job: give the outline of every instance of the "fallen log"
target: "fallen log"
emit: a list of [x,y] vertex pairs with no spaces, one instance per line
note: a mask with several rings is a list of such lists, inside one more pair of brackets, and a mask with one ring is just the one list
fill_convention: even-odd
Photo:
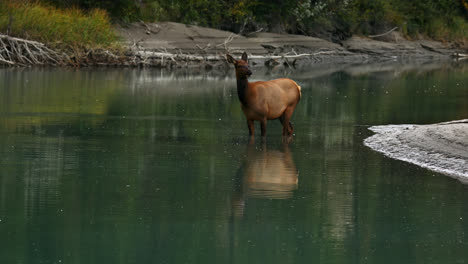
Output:
[[[224,54],[198,55],[186,54],[155,51],[136,51],[135,55],[143,59],[143,60],[158,59],[164,60],[165,59],[170,59],[176,62],[189,61],[222,61],[226,59]],[[336,53],[335,51],[321,51],[314,53],[306,53],[290,55],[287,54],[283,55],[249,55],[249,59],[269,60],[274,59],[296,59],[312,57],[320,55],[328,55]]]

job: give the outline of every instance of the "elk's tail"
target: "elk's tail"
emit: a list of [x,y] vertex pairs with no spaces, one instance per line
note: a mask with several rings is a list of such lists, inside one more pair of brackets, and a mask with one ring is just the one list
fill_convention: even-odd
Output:
[[300,99],[302,94],[301,93],[301,86],[300,86],[294,81],[292,81],[296,86],[299,92],[299,97]]

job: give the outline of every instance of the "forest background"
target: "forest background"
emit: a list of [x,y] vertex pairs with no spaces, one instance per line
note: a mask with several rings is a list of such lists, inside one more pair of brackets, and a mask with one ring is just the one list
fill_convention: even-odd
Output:
[[269,32],[299,34],[318,37],[336,42],[346,39],[354,34],[363,35],[379,34],[395,27],[408,39],[428,38],[445,42],[455,42],[466,46],[468,38],[468,0],[295,0],[84,0],[0,0],[0,32],[12,35],[52,43],[65,43],[79,45],[108,45],[116,40],[111,24],[124,24],[139,21],[151,22],[170,21],[202,26],[231,31],[237,33],[245,33],[260,30]]

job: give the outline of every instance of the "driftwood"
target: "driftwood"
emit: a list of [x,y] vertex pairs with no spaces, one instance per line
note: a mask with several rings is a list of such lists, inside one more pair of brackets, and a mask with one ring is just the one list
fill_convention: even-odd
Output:
[[391,33],[392,32],[398,29],[398,27],[395,27],[390,30],[384,33],[376,35],[370,35],[367,37],[371,38],[375,38],[384,36]]
[[[181,67],[197,65],[199,66],[212,67],[220,65],[226,65],[227,63],[225,54],[240,53],[244,51],[234,50],[229,45],[237,35],[231,33],[221,44],[213,44],[209,43],[203,47],[197,44],[196,47],[200,50],[200,54],[185,54],[180,51],[174,51],[170,52],[165,49],[160,49],[156,51],[151,51],[135,49],[132,50],[133,58],[130,64],[137,65],[167,67]],[[291,52],[278,55],[271,54],[263,55],[250,55],[249,58],[257,61],[261,61],[266,65],[273,65],[282,64],[277,60],[282,60],[283,65],[290,67],[294,67],[298,59],[312,58],[316,56],[336,54],[336,51],[320,51],[313,53],[305,53],[297,54],[293,49]],[[223,53],[218,52],[218,53],[213,52],[213,49],[219,50],[219,48],[224,49]]]
[[54,50],[48,47],[44,44],[36,41],[27,40],[6,35],[0,34],[0,64],[12,66],[22,66],[20,67],[37,65],[50,66],[77,66],[100,65],[131,65],[131,63],[127,61],[121,56],[116,55],[109,50],[101,49],[90,49],[86,50],[82,49],[70,49],[66,54],[66,52]]
[[[174,67],[200,67],[211,68],[227,65],[225,54],[242,52],[241,51],[233,50],[228,46],[232,42],[236,35],[232,34],[227,37],[224,42],[216,45],[207,44],[205,47],[198,46],[200,53],[196,54],[185,54],[180,51],[166,51],[168,50],[146,51],[132,48],[124,55],[119,52],[115,54],[109,50],[101,49],[75,50],[69,50],[68,54],[64,52],[54,50],[39,42],[12,37],[0,34],[0,64],[12,66],[30,66],[34,65],[55,66],[103,66],[108,65],[131,66]],[[250,59],[258,62],[260,61],[266,65],[282,64],[288,67],[293,67],[298,59],[310,58],[321,55],[337,53],[334,51],[321,51],[313,53],[306,53],[298,54],[293,50],[292,52],[278,55],[271,54],[267,55],[249,55]],[[219,49],[220,47],[225,50],[223,52],[213,53],[213,50],[209,53],[211,49]]]
[[459,61],[463,60],[467,60],[468,58],[468,54],[458,53],[454,53],[453,52],[452,57]]
[[[138,51],[134,54],[144,62],[142,63],[147,63],[151,61],[159,60],[164,65],[164,60],[171,61],[175,63],[196,62],[208,62],[225,61],[225,54],[215,54],[197,55],[178,53],[173,53],[165,51]],[[281,59],[287,61],[289,59],[295,60],[296,59],[308,58],[320,55],[328,55],[336,53],[335,51],[321,51],[314,53],[291,54],[277,55],[250,55],[249,58],[253,60],[265,60],[263,61],[276,60]]]
[[0,34],[0,63],[11,65],[23,66],[34,65],[64,65],[69,63],[70,59],[66,54],[55,51],[49,48],[44,44],[39,42],[22,39]]

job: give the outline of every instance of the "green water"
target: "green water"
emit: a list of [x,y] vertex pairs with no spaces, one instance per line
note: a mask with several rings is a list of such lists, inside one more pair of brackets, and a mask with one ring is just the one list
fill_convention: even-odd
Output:
[[468,256],[468,187],[456,180],[400,161],[391,160],[363,146],[362,141],[372,133],[366,129],[371,125],[413,123],[422,124],[468,118],[468,64],[436,65],[414,65],[318,66],[300,70],[254,71],[252,78],[257,80],[288,76],[302,85],[302,99],[293,117],[295,136],[290,145],[282,144],[280,122],[269,121],[266,140],[248,144],[247,128],[237,97],[233,72],[162,71],[153,69],[0,69],[0,263],[335,263],[467,263]]

